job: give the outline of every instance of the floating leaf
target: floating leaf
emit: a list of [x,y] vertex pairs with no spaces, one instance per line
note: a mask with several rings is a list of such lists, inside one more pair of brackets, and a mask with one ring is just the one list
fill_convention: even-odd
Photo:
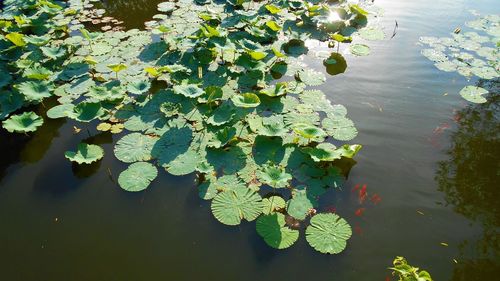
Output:
[[173,87],[174,93],[190,98],[196,98],[201,96],[205,93],[202,89],[197,86],[192,84],[187,84],[189,85],[177,85]]
[[117,159],[123,162],[128,163],[136,162],[141,161],[149,161],[152,157],[151,152],[157,140],[157,139],[149,136],[138,133],[131,133],[121,138],[116,144],[114,148],[114,152]]
[[370,54],[370,47],[366,45],[362,44],[354,44],[349,47],[349,51],[354,55],[359,56],[366,56]]
[[289,183],[292,179],[292,176],[286,172],[283,168],[276,166],[267,165],[261,169],[258,174],[259,179],[264,183],[269,185],[275,188],[283,188],[288,187]]
[[255,94],[251,93],[247,93],[239,95],[234,95],[231,99],[234,105],[238,107],[247,108],[253,108],[259,106],[260,102],[260,101],[259,97]]
[[337,215],[332,213],[325,213],[321,214],[318,214],[312,217],[309,225],[306,230],[306,240],[314,249],[322,253],[335,254],[342,252],[345,248],[347,243],[345,242],[352,236],[352,230],[348,223]]
[[307,195],[306,190],[298,190],[293,193],[293,198],[288,201],[287,206],[287,213],[293,217],[298,220],[304,220],[309,212],[314,206],[313,202]]
[[326,79],[323,73],[309,69],[303,69],[298,72],[298,78],[307,85],[312,86],[318,86],[324,83]]
[[49,87],[47,83],[42,81],[28,81],[17,85],[17,88],[19,92],[23,94],[26,100],[34,102],[39,102],[45,98],[51,97],[51,93]]
[[272,196],[268,198],[264,198],[262,201],[262,210],[263,214],[270,215],[268,214],[274,213],[280,210],[285,209],[286,205],[285,201],[282,197],[278,196]]
[[293,128],[294,132],[307,139],[316,139],[323,138],[326,136],[325,132],[321,129],[315,126],[309,124],[303,123],[298,123],[293,125]]
[[5,34],[5,38],[12,42],[15,45],[19,47],[22,47],[26,45],[26,41],[24,39],[24,35],[20,33],[14,32],[13,32],[6,35]]
[[289,247],[294,244],[297,240],[299,236],[299,231],[297,230],[291,229],[286,225],[285,220],[285,216],[280,213],[275,213],[273,214],[260,216],[256,222],[256,228],[257,232],[264,240],[270,247],[278,249],[284,249]]
[[385,36],[384,32],[380,29],[376,27],[370,26],[371,27],[366,27],[359,30],[359,34],[363,39],[370,40],[382,40],[386,37]]
[[262,204],[260,195],[247,188],[240,187],[218,193],[212,202],[211,207],[214,217],[222,223],[228,225],[236,225],[240,224],[242,219],[249,221],[255,220],[262,212]]
[[72,162],[80,164],[90,164],[99,160],[104,157],[104,150],[100,146],[91,144],[84,143],[80,143],[76,151],[65,151],[65,157]]
[[13,115],[8,119],[3,122],[3,128],[12,133],[13,132],[23,133],[32,132],[36,131],[39,126],[43,125],[43,119],[34,112],[25,112],[18,115]]
[[465,99],[468,101],[475,103],[483,103],[487,102],[487,100],[483,95],[487,94],[489,92],[485,89],[480,87],[472,86],[466,86],[460,91],[460,95]]
[[156,167],[149,163],[145,162],[137,162],[130,165],[126,170],[121,173],[118,178],[118,182],[121,188],[127,191],[134,192],[138,192],[146,189],[150,184],[157,176],[158,172]]

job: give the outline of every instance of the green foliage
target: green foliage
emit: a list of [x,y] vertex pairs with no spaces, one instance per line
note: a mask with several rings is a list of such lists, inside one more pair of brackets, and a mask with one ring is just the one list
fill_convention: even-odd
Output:
[[310,223],[306,230],[306,240],[313,248],[322,253],[335,254],[342,252],[346,246],[346,241],[351,237],[352,233],[351,227],[349,225],[344,219],[335,214],[327,213],[323,214],[319,214],[312,217]]
[[[332,105],[324,92],[306,88],[322,85],[326,80],[324,73],[305,66],[301,57],[309,51],[305,43],[309,39],[324,41],[334,40],[347,44],[359,37],[380,40],[380,33],[374,29],[365,29],[356,36],[356,30],[363,27],[361,20],[369,16],[363,7],[342,2],[315,1],[311,2],[287,1],[269,3],[254,1],[181,1],[159,3],[155,22],[148,22],[151,31],[130,30],[126,31],[90,32],[84,28],[85,10],[91,3],[86,0],[69,0],[60,6],[49,0],[31,6],[27,0],[9,2],[8,13],[0,13],[0,19],[7,23],[0,28],[0,43],[8,47],[0,53],[0,70],[5,74],[0,77],[0,118],[5,119],[25,105],[37,104],[52,96],[60,103],[47,111],[48,118],[69,118],[79,122],[92,122],[98,131],[115,133],[126,132],[115,144],[114,153],[117,159],[130,165],[118,178],[119,185],[128,192],[145,190],[157,176],[159,166],[174,176],[200,172],[199,196],[212,202],[212,211],[216,219],[227,225],[237,225],[243,220],[251,221],[258,218],[257,231],[270,246],[280,249],[290,247],[298,238],[299,232],[286,225],[286,219],[304,221],[316,203],[315,198],[330,188],[340,188],[348,170],[337,167],[336,161],[354,156],[362,146],[345,144],[334,147],[328,140],[349,141],[358,134],[343,105]],[[12,116],[2,124],[11,131],[28,132],[41,125],[43,120],[34,113]],[[99,147],[82,144],[76,152],[71,153],[71,159],[85,163],[102,158]],[[326,72],[333,75],[343,73],[347,67],[345,57],[332,51],[331,56],[324,61]],[[340,253],[338,241],[311,242],[319,252]],[[333,22],[328,18],[334,10],[343,16]],[[25,15],[21,21],[12,20],[11,11],[18,15]],[[161,33],[159,42],[153,42],[152,35]],[[269,185],[277,194],[265,194]],[[357,47],[358,54],[367,54],[365,49]],[[351,34],[344,34],[343,29],[351,30]]]
[[393,263],[393,267],[388,268],[393,271],[393,275],[397,276],[399,281],[432,281],[432,278],[428,272],[424,270],[420,270],[419,268],[409,265],[404,257],[399,256],[394,259]]
[[84,143],[80,143],[76,151],[69,151],[65,152],[65,157],[72,162],[80,164],[90,164],[99,160],[104,157],[104,150],[100,146]]

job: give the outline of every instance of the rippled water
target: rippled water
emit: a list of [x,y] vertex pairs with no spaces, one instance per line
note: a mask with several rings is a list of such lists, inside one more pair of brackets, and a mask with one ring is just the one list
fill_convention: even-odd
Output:
[[[343,192],[332,193],[324,199],[352,224],[355,232],[343,254],[333,256],[321,255],[309,247],[303,237],[291,249],[279,251],[269,248],[255,232],[254,223],[246,223],[238,227],[226,227],[213,219],[208,203],[198,198],[193,176],[175,178],[163,172],[147,191],[138,194],[124,193],[113,180],[127,166],[112,157],[112,144],[119,136],[100,134],[94,137],[94,143],[102,144],[108,154],[102,162],[82,168],[64,159],[63,152],[76,146],[87,133],[85,127],[79,135],[72,134],[73,121],[48,120],[33,137],[8,135],[1,130],[0,141],[3,148],[0,164],[0,280],[340,280],[385,280],[392,260],[396,255],[404,255],[412,263],[428,270],[436,280],[494,280],[500,273],[498,230],[500,225],[499,188],[500,127],[499,98],[494,98],[482,105],[470,105],[457,94],[463,86],[474,83],[456,74],[440,72],[419,53],[422,47],[417,44],[419,36],[444,36],[474,17],[467,10],[474,9],[483,14],[500,14],[499,0],[424,0],[416,1],[376,0],[386,12],[380,23],[391,35],[396,20],[400,26],[394,39],[371,43],[372,55],[363,58],[348,57],[348,69],[345,74],[332,77],[321,87],[333,102],[346,105],[361,134],[354,140],[364,145],[351,172]],[[103,0],[111,15],[126,22],[128,28],[139,27],[154,14],[158,0]],[[376,193],[383,199],[377,206],[367,205],[364,215],[356,217],[355,212],[360,206],[351,188],[357,184],[367,184],[370,194]],[[320,70],[324,67],[316,60],[305,60]],[[489,85],[498,94],[498,81]],[[94,127],[89,126],[90,133],[95,133]]]

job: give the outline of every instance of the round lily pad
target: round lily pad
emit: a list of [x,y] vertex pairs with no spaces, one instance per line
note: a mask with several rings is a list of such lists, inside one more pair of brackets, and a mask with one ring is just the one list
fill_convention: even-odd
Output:
[[348,240],[352,236],[352,231],[350,226],[344,219],[339,217],[337,214],[329,213],[316,214],[311,218],[310,223],[306,230],[306,240],[314,249],[322,253],[335,254],[342,252],[345,248]]
[[118,182],[121,188],[128,191],[132,192],[136,192],[141,191],[146,189],[150,184],[157,176],[158,172],[156,167],[149,163],[145,162],[137,162],[132,164],[124,171],[119,175]]
[[232,100],[234,105],[238,107],[247,108],[253,108],[259,106],[260,102],[259,98],[256,94],[252,93],[244,93],[246,94],[239,95],[235,95],[230,99]]
[[468,101],[475,103],[483,103],[487,102],[487,100],[483,95],[487,94],[489,92],[485,89],[480,87],[472,86],[466,86],[460,91],[460,95],[465,99]]
[[132,133],[127,135],[126,135],[119,140],[114,147],[114,151],[116,158],[123,162],[127,163],[131,163],[141,161],[146,161],[152,159],[151,153],[152,149],[158,139],[138,133]]
[[236,225],[240,224],[242,219],[249,221],[255,220],[262,212],[262,204],[260,195],[250,189],[243,187],[238,187],[238,188],[227,190],[220,193],[213,199],[211,207],[214,217],[222,223],[228,225]]
[[366,45],[362,44],[354,44],[349,47],[349,51],[354,55],[359,56],[366,56],[370,54],[370,47]]

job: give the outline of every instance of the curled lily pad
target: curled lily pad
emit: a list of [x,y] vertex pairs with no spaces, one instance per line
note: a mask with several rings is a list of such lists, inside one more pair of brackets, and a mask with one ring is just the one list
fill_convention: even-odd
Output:
[[134,192],[138,192],[146,189],[150,184],[157,176],[158,172],[156,167],[149,163],[145,162],[137,162],[132,164],[124,171],[120,174],[118,178],[118,182],[121,188],[127,191]]
[[354,55],[359,56],[366,56],[370,54],[370,47],[364,44],[354,44],[349,47],[349,51]]
[[460,91],[460,95],[465,99],[468,101],[475,103],[483,103],[487,102],[487,100],[483,95],[487,94],[489,92],[485,89],[480,87],[472,86],[466,86]]
[[297,240],[299,236],[299,231],[289,228],[286,224],[284,215],[280,213],[272,213],[274,214],[264,215],[259,217],[256,222],[256,228],[257,232],[264,240],[270,247],[278,249],[284,249],[289,247],[293,245]]
[[254,221],[262,212],[262,204],[260,195],[250,189],[243,187],[239,187],[233,189],[227,190],[220,193],[213,199],[211,207],[214,217],[222,223],[228,225],[239,225],[243,219],[249,221]]
[[104,154],[104,150],[100,146],[91,144],[84,143],[80,143],[76,151],[69,151],[65,152],[65,157],[69,160],[76,163],[81,164],[90,164],[99,160],[103,158]]
[[322,129],[312,125],[304,123],[298,123],[293,125],[293,128],[294,132],[307,139],[314,139],[323,138],[327,135],[326,134]]
[[23,94],[26,100],[30,101],[34,101],[38,102],[42,100],[51,96],[51,93],[49,87],[47,83],[42,81],[28,81],[17,85],[17,87],[18,91]]
[[342,252],[345,248],[347,243],[346,241],[351,237],[352,233],[351,227],[349,225],[344,219],[335,214],[329,213],[316,214],[311,218],[310,223],[306,230],[306,240],[314,249],[322,253],[335,254]]
[[[131,133],[121,138],[116,144],[114,150],[115,156],[121,161],[126,163],[130,163],[140,161],[146,161],[152,159],[151,152],[153,147],[158,139],[149,136],[138,133]],[[108,127],[111,129],[111,126]]]
[[231,99],[234,105],[238,107],[247,108],[254,108],[260,105],[260,101],[259,97],[255,94],[251,93],[246,93],[244,94],[238,95],[234,95]]
[[34,112],[26,112],[24,113],[10,116],[7,120],[3,121],[3,128],[12,133],[13,132],[23,133],[32,132],[36,131],[38,127],[40,127],[43,123],[43,119]]
[[271,186],[275,188],[284,188],[288,186],[290,181],[292,180],[292,176],[290,174],[286,173],[285,169],[282,168],[277,166],[266,165],[266,166],[262,168],[259,172],[259,178],[262,182]]
[[81,122],[89,122],[98,118],[102,116],[105,112],[100,103],[82,102],[77,105],[73,108],[73,112],[69,113],[68,112],[68,117],[75,119]]
[[189,98],[196,98],[201,96],[205,93],[202,89],[197,86],[192,84],[187,84],[189,85],[177,85],[173,87],[174,93],[182,95]]

